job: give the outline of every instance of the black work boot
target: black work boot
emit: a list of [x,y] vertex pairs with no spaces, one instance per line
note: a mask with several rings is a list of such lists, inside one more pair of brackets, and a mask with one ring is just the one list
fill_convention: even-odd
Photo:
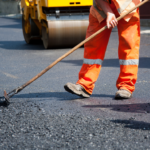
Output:
[[124,89],[121,89],[117,91],[115,95],[115,99],[118,100],[124,99],[128,99],[132,97],[132,94],[128,91]]
[[81,85],[77,84],[67,83],[68,84],[64,85],[65,90],[73,94],[75,94],[82,97],[86,98],[90,97],[90,94],[87,92],[86,91]]

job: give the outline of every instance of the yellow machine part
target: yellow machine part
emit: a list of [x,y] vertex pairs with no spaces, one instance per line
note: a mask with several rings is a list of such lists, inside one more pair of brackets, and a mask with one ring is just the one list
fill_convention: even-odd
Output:
[[93,0],[41,0],[41,2],[42,6],[49,7],[61,7],[76,6],[91,6],[93,4]]
[[[80,42],[85,39],[86,30],[89,22],[88,21],[88,15],[90,6],[93,4],[93,0],[78,0],[74,1],[70,0],[21,0],[21,5],[23,9],[23,31],[25,39],[27,43],[30,43],[30,41],[33,37],[35,40],[35,32],[38,32],[38,37],[40,37],[43,41],[44,46],[47,50],[47,48],[58,47],[70,47],[74,46]],[[34,30],[35,26],[37,27],[39,31],[35,30],[33,36],[32,34],[32,30]],[[83,9],[85,8],[89,10],[86,13],[82,11],[82,7]],[[74,13],[74,9],[78,10]],[[59,12],[59,14],[56,13]],[[63,11],[63,16],[62,14]]]

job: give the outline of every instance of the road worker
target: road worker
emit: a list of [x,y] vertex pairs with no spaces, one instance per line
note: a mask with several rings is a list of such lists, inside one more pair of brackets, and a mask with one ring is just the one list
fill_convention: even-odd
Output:
[[68,83],[64,86],[65,90],[71,93],[78,95],[82,97],[89,97],[92,93],[100,72],[102,63],[104,59],[106,49],[109,39],[112,28],[114,28],[116,25],[118,29],[119,41],[118,53],[120,66],[120,73],[116,83],[116,86],[118,90],[115,95],[115,99],[127,99],[132,97],[132,94],[135,89],[135,85],[137,78],[138,67],[139,61],[139,55],[140,33],[140,29],[139,8],[129,14],[119,21],[115,19],[132,8],[136,5],[140,3],[140,0],[94,0],[93,5],[90,9],[89,20],[89,25],[87,30],[86,37],[87,38],[107,24],[108,29],[107,29],[85,44],[84,51],[84,58],[82,67],[79,73],[79,79],[76,84]]

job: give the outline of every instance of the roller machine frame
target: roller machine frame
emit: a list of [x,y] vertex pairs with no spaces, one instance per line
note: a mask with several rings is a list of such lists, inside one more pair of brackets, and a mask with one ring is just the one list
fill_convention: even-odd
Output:
[[88,19],[90,6],[93,4],[93,0],[78,0],[74,1],[70,0],[21,0],[22,12],[23,12],[22,19],[22,26],[24,38],[26,42],[28,44],[35,40],[42,39],[45,49],[57,47],[72,47],[76,45],[80,42],[85,39],[86,30],[89,22]]

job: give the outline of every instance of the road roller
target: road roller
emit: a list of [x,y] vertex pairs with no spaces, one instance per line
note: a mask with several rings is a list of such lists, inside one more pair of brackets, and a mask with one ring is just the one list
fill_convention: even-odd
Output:
[[33,41],[41,39],[45,48],[46,49],[60,47],[72,47],[79,43],[80,42],[85,39],[86,30],[89,22],[89,11],[90,7],[93,3],[93,0],[39,0],[21,0],[22,14],[22,25],[23,33],[25,41],[29,44]]

